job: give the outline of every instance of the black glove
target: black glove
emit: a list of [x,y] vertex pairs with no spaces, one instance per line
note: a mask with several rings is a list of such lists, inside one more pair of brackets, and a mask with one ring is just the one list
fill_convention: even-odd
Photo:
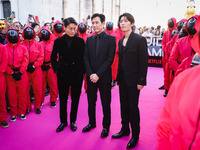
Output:
[[21,72],[15,73],[16,72],[12,73],[12,77],[17,81],[21,80],[22,73]]
[[34,68],[33,64],[29,64],[27,70],[27,72],[33,73],[35,70],[35,66]]
[[43,71],[46,71],[52,67],[49,65],[42,65],[41,67]]

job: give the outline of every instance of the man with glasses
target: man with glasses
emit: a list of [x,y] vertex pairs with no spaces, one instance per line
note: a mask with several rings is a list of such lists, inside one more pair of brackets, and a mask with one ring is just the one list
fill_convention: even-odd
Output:
[[71,100],[72,100],[71,104],[70,123],[71,129],[72,131],[76,131],[77,127],[75,123],[77,117],[77,113],[82,84],[83,80],[84,70],[84,65],[83,58],[85,45],[84,40],[76,36],[75,36],[77,25],[77,23],[74,18],[70,17],[68,18],[63,20],[65,28],[65,35],[55,40],[51,57],[51,62],[53,70],[57,73],[60,104],[60,121],[61,123],[57,129],[56,132],[60,132],[61,131],[68,125],[67,118],[67,101],[69,92],[69,88],[71,85]]

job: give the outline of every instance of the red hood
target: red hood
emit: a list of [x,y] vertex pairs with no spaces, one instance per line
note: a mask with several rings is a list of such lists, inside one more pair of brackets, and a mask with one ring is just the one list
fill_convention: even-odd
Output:
[[53,34],[56,34],[54,35],[59,36],[57,32],[55,31],[54,26],[57,24],[62,24],[63,26],[63,30],[61,33],[62,36],[62,33],[64,30],[64,26],[58,19],[55,23],[54,21],[53,30]]
[[[27,25],[29,26],[27,26],[23,29],[22,36],[24,39],[24,32],[26,28],[30,28],[33,29],[34,35],[33,39],[30,41],[33,41],[35,39],[36,35],[36,34],[34,30],[31,26]],[[28,41],[26,39],[23,40]]]
[[10,30],[15,30],[18,34],[18,42],[16,43],[20,43],[20,38],[19,34],[17,30],[13,28],[10,28],[6,33],[6,40],[10,46],[12,44],[8,41],[7,36],[7,32]]
[[[185,31],[188,32],[187,30],[187,26],[188,22],[191,18],[196,18],[196,20],[199,16],[200,15],[195,15],[190,18],[188,20],[185,27]],[[195,25],[196,25],[196,24],[195,23]]]
[[198,18],[195,24],[195,28],[197,32],[191,40],[191,45],[194,50],[200,55],[200,39],[199,35],[200,29],[200,16],[198,16]]
[[[108,33],[113,33],[114,31],[114,29],[110,30],[107,30],[107,26],[105,30],[107,34]],[[120,29],[120,28],[119,27],[119,29]]]
[[50,30],[45,26],[40,30],[39,36],[41,37],[41,31],[43,30],[47,30],[50,34],[50,39],[48,41],[52,40],[51,39],[52,34]]
[[168,21],[171,19],[173,20],[174,24],[174,25],[173,29],[172,29],[168,27],[170,31],[174,31],[172,30],[176,29],[176,19],[173,17],[169,19]]
[[[77,28],[78,34],[81,34],[83,35],[87,33],[85,32],[86,33],[82,33],[84,34],[80,33],[79,28]],[[78,27],[80,24],[84,24],[84,25],[86,24],[82,22],[79,24],[78,23]],[[86,26],[86,30],[87,32],[87,24]]]

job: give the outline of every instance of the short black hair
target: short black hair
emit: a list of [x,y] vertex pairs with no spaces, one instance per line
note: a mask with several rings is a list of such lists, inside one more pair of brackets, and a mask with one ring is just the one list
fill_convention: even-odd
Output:
[[93,18],[99,17],[101,22],[101,23],[105,22],[105,15],[97,13],[96,13],[92,15],[91,20],[93,20]]
[[120,22],[120,21],[122,17],[126,17],[129,22],[130,22],[132,23],[130,24],[135,23],[134,17],[129,13],[123,13],[123,14],[119,16],[118,22]]
[[77,24],[76,20],[72,17],[69,17],[63,20],[63,22],[65,27],[66,27],[71,23],[75,24],[76,26]]

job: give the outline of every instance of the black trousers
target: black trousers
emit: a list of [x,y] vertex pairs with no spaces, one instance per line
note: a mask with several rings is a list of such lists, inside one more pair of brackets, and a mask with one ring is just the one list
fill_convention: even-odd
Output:
[[59,97],[60,101],[60,119],[61,123],[67,123],[67,101],[69,93],[69,89],[71,85],[71,106],[70,119],[70,123],[73,122],[75,122],[77,117],[78,106],[81,92],[82,84],[83,80],[83,76],[75,82],[71,82],[66,76],[63,76],[58,74],[57,76],[58,80]]
[[132,137],[135,138],[139,138],[140,128],[140,117],[138,105],[138,102],[140,90],[137,89],[137,85],[134,86],[136,87],[127,87],[126,85],[120,84],[119,86],[120,98],[121,110],[122,130],[126,132],[128,132],[130,131],[129,126],[129,122],[131,125],[132,133]]
[[110,106],[111,102],[111,83],[102,83],[96,82],[98,83],[93,83],[89,81],[87,82],[88,86],[87,90],[88,104],[88,110],[89,120],[89,124],[93,124],[92,125],[96,124],[96,110],[97,92],[98,88],[100,92],[101,101],[103,110],[103,128],[109,129],[111,122],[111,110]]

